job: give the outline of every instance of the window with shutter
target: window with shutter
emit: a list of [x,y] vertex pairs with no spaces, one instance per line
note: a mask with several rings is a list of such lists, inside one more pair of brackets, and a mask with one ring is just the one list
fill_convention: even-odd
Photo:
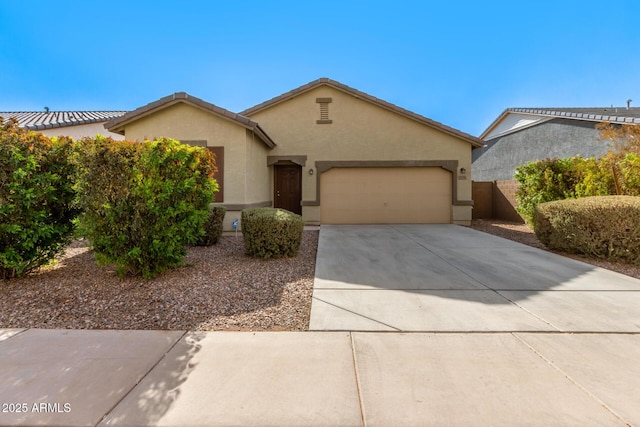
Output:
[[218,147],[207,147],[215,156],[215,160],[217,171],[214,176],[218,184],[219,190],[215,195],[214,202],[219,203],[224,202],[224,147],[220,146]]

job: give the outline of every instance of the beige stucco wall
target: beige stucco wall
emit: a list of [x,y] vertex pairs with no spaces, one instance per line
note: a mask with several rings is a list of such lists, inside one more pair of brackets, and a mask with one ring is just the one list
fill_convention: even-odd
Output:
[[86,137],[94,137],[97,135],[101,135],[110,137],[116,140],[122,140],[126,138],[122,135],[109,132],[104,127],[104,122],[98,122],[100,123],[83,124],[81,125],[69,126],[47,129],[40,131],[43,134],[50,137],[55,136],[68,136],[76,140]]
[[[315,161],[353,160],[357,161],[378,160],[454,160],[458,162],[457,169],[471,170],[471,145],[467,142],[438,130],[328,86],[320,86],[289,100],[250,115],[251,119],[257,121],[278,145],[268,154],[274,156],[308,155],[307,162],[302,174],[303,186],[302,201],[316,201],[316,180],[320,178],[318,173],[308,174],[309,167],[315,168]],[[333,122],[329,124],[317,124],[320,114],[320,107],[315,98],[332,98],[329,108],[329,117]],[[465,223],[471,220],[471,206],[452,206],[453,222]],[[458,200],[471,200],[471,179],[457,180]],[[320,221],[320,210],[318,206],[303,206],[303,215],[308,223]]]
[[262,142],[258,138],[252,131],[246,130],[246,175],[245,188],[246,200],[251,203],[272,201],[272,192],[270,182],[270,173],[272,168],[267,167],[267,157],[272,151]]
[[253,134],[237,123],[191,105],[179,102],[126,125],[125,132],[126,139],[137,140],[152,139],[160,137],[168,137],[180,140],[206,140],[208,146],[224,146],[224,204],[249,204],[270,200],[268,193],[268,172],[265,153],[266,147],[261,141],[253,139]]

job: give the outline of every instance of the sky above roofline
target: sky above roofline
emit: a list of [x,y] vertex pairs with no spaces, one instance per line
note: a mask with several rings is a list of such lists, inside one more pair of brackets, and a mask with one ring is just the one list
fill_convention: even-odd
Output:
[[634,53],[640,42],[635,20],[640,14],[640,2],[620,0],[611,14],[597,1],[475,2],[400,1],[394,2],[325,0],[322,4],[296,1],[243,2],[242,7],[228,2],[111,1],[106,3],[69,0],[63,7],[54,2],[35,0],[28,4],[0,1],[0,111],[65,110],[131,110],[180,90],[236,113],[324,76],[476,137],[508,107],[624,107],[630,98],[634,107],[640,105],[640,56]]

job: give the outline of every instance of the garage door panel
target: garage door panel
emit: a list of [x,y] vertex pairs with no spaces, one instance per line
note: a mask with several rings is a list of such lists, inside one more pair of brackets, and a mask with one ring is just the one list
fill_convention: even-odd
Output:
[[421,223],[451,223],[451,173],[441,168],[429,167],[414,167],[410,168],[333,168],[321,174],[321,222],[327,224]]

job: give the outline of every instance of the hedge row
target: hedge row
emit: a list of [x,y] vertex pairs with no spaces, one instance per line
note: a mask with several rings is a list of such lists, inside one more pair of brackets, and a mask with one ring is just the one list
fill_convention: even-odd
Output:
[[550,248],[569,252],[640,265],[640,197],[628,196],[598,196],[555,201],[539,204],[536,209],[534,220],[535,232],[540,241]]
[[84,139],[75,143],[69,138],[52,138],[20,128],[15,120],[5,122],[0,120],[0,278],[6,279],[22,275],[52,260],[72,240],[76,222],[79,233],[91,241],[97,261],[101,264],[116,264],[118,275],[130,274],[152,277],[181,263],[189,244],[213,244],[219,239],[224,209],[208,209],[218,185],[212,177],[216,168],[213,155],[205,149],[181,144],[176,140],[162,139],[140,143],[120,141],[102,137]]

